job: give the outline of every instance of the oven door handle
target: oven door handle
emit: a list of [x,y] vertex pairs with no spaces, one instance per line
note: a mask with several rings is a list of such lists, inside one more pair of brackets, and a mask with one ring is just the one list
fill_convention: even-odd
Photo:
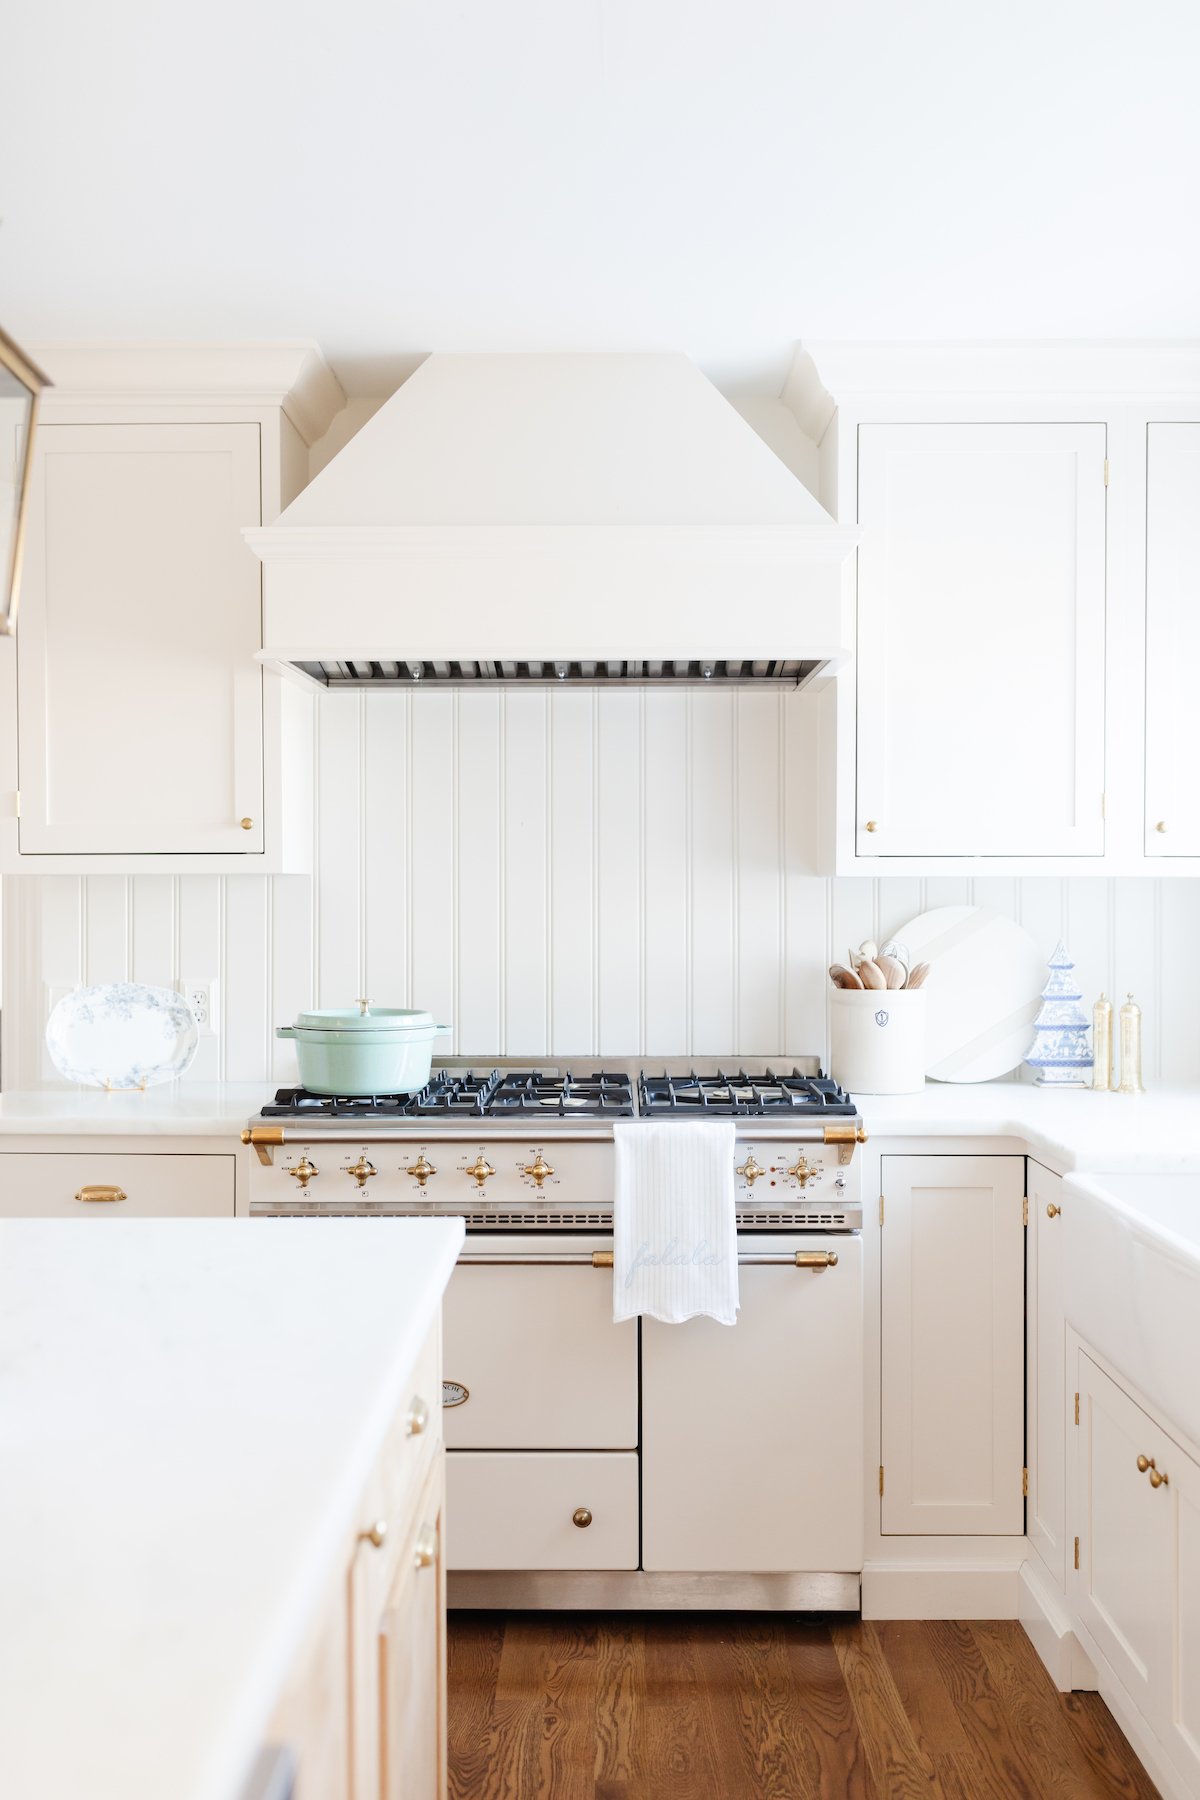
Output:
[[[610,1251],[596,1251],[591,1253],[549,1253],[544,1255],[496,1254],[464,1254],[457,1259],[460,1264],[483,1266],[573,1266],[611,1269],[615,1258]],[[835,1267],[839,1260],[837,1251],[796,1250],[793,1254],[738,1254],[739,1266],[774,1266],[818,1270]]]

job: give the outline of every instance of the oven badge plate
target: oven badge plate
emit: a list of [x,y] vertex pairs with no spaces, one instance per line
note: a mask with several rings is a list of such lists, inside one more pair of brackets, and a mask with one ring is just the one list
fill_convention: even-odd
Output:
[[469,1389],[461,1383],[454,1381],[442,1381],[442,1400],[443,1408],[447,1409],[463,1405],[469,1398]]

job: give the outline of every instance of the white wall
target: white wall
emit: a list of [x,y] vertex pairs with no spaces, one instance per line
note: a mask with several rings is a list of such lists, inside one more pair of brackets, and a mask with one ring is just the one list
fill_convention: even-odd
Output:
[[828,964],[866,936],[885,937],[926,906],[975,899],[1021,919],[1049,953],[1060,933],[1078,962],[1085,996],[1135,990],[1145,1010],[1146,1080],[1200,1080],[1200,959],[1195,956],[1196,888],[1192,881],[824,879],[809,873],[815,816],[815,708],[808,696],[751,692],[524,692],[501,695],[470,692],[323,696],[317,708],[317,877],[20,877],[5,885],[9,916],[5,1086],[15,1088],[50,1078],[40,1038],[53,990],[80,982],[216,978],[218,1036],[203,1043],[190,1077],[285,1081],[292,1072],[291,1052],[272,1032],[311,1000],[342,1005],[365,993],[380,1003],[423,1005],[455,1028],[454,1048],[473,1053],[611,1055],[824,1052]]

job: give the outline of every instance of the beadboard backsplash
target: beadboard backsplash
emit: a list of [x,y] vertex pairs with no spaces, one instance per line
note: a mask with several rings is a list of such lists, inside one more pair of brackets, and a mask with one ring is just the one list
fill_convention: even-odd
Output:
[[308,1004],[345,1005],[364,993],[380,1004],[420,1005],[454,1028],[454,1051],[527,1057],[826,1052],[828,967],[866,936],[884,939],[925,907],[976,900],[1020,920],[1048,954],[1061,934],[1078,965],[1085,998],[1134,990],[1145,1009],[1146,1080],[1200,1081],[1200,905],[1189,880],[823,878],[812,873],[817,790],[815,709],[807,696],[776,692],[530,691],[503,694],[464,691],[323,695],[316,703],[316,878],[184,875],[21,877],[6,883],[5,1087],[52,1080],[41,1039],[50,1004],[72,985],[130,978],[151,983],[214,982],[215,1034],[204,1039],[188,1079],[293,1080],[293,1051],[272,1033]]

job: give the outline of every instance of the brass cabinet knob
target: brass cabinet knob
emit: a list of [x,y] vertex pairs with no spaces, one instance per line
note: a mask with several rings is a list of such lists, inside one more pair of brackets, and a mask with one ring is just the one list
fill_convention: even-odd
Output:
[[1155,1459],[1139,1454],[1136,1459],[1136,1465],[1139,1472],[1148,1473],[1151,1486],[1156,1489],[1164,1485],[1169,1485],[1169,1477],[1166,1472],[1159,1472],[1156,1467]]
[[867,820],[865,829],[870,833],[875,833],[878,828],[877,821],[873,820]]
[[1167,823],[1163,820],[1159,820],[1156,824],[1155,829],[1158,834],[1165,834],[1167,830]]
[[119,1186],[103,1184],[81,1186],[74,1196],[75,1200],[82,1203],[113,1203],[122,1202],[127,1199],[127,1195]]
[[302,1189],[306,1189],[309,1182],[319,1174],[318,1168],[310,1162],[305,1152],[298,1164],[287,1171],[290,1177],[297,1179]]
[[387,1537],[388,1531],[388,1525],[386,1519],[379,1519],[368,1528],[358,1533],[359,1541],[371,1543],[376,1548],[382,1547]]
[[1149,1477],[1151,1487],[1156,1489],[1164,1485],[1169,1485],[1169,1478],[1166,1472],[1158,1472],[1152,1468],[1150,1472]]
[[758,1164],[751,1152],[744,1163],[736,1168],[735,1172],[739,1175],[744,1177],[748,1185],[752,1186],[755,1181],[767,1171]]
[[1153,1466],[1153,1461],[1140,1453],[1136,1460],[1136,1465],[1139,1472],[1145,1473]]
[[437,1172],[435,1166],[428,1161],[422,1150],[414,1164],[407,1166],[405,1173],[417,1180],[418,1184],[423,1188],[429,1177]]
[[481,1190],[489,1177],[495,1173],[494,1167],[486,1161],[481,1150],[474,1163],[466,1168],[465,1173],[474,1179]]
[[240,821],[241,828],[245,831],[249,831],[253,829],[254,821],[251,817],[243,817]]
[[429,1424],[430,1410],[426,1401],[419,1396],[414,1396],[406,1415],[406,1435],[413,1437],[423,1435]]
[[346,1168],[345,1172],[356,1179],[358,1187],[362,1189],[370,1178],[377,1174],[376,1168],[361,1153],[358,1160]]
[[579,1507],[572,1513],[572,1522],[576,1527],[581,1529],[589,1527],[593,1521],[593,1514],[587,1507]]
[[533,1178],[538,1188],[542,1187],[546,1178],[553,1175],[555,1171],[545,1160],[542,1152],[539,1148],[533,1163],[523,1168],[523,1173]]
[[1046,1214],[1049,1219],[1053,1219],[1061,1215],[1061,1208],[1057,1203],[1049,1202],[1046,1208]]
[[802,1153],[795,1164],[788,1167],[787,1173],[798,1181],[802,1189],[806,1187],[809,1180],[815,1178],[819,1172],[817,1168],[808,1164],[806,1156]]
[[438,1548],[438,1533],[436,1525],[424,1524],[419,1532],[414,1544],[413,1563],[418,1570],[432,1567],[436,1563]]

